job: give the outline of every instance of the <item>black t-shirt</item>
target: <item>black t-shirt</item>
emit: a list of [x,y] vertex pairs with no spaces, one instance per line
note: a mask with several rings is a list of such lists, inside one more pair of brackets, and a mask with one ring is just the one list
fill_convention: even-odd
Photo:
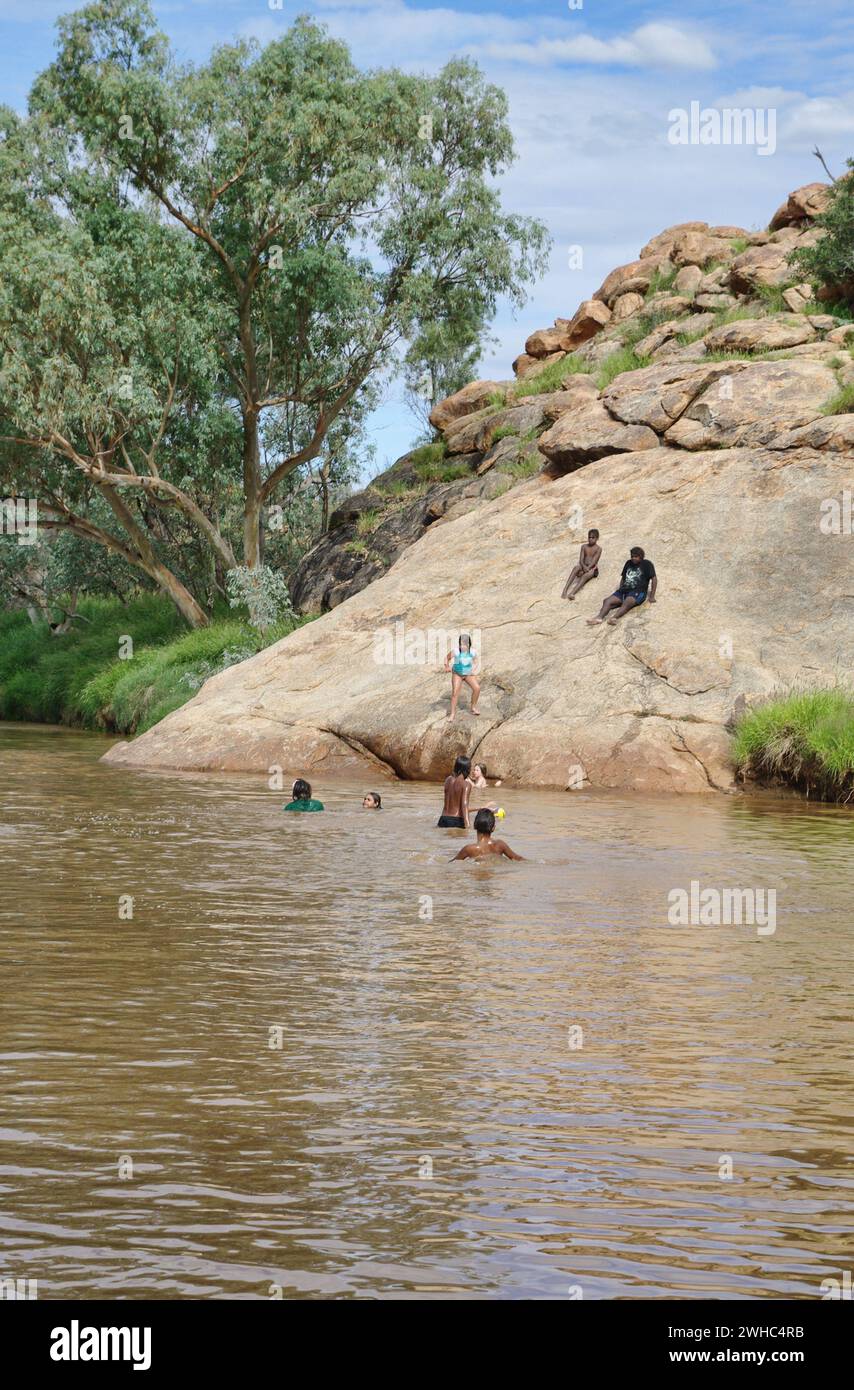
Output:
[[621,588],[629,592],[644,592],[648,589],[650,581],[656,576],[655,568],[652,562],[647,559],[636,561],[630,559],[623,566],[621,578]]

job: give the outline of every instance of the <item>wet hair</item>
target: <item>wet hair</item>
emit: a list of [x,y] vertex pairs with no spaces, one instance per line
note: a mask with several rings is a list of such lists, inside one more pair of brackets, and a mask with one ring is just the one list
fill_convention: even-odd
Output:
[[486,765],[482,763],[474,764],[475,767],[479,767],[482,775],[486,779],[488,776]]
[[382,809],[381,802],[381,797],[379,793],[373,792],[367,792],[366,797],[372,798],[375,803],[376,809]]
[[474,820],[474,828],[477,833],[491,834],[495,826],[495,816],[493,812],[485,808],[478,811]]
[[468,777],[471,767],[471,759],[467,756],[460,755],[456,758],[454,766],[454,775],[461,775]]
[[295,801],[310,800],[312,796],[312,789],[310,784],[303,779],[296,779],[293,785],[292,792],[292,799]]
[[461,633],[458,638],[458,649],[461,653],[463,649],[463,645],[464,640],[466,644],[466,651],[471,652],[472,640],[470,634],[466,633]]
[[630,555],[638,555],[641,559],[645,559],[645,552],[643,548],[639,546],[632,546],[630,551]]
[[588,532],[588,537],[592,536],[598,539],[600,534],[599,530],[595,528],[591,528]]

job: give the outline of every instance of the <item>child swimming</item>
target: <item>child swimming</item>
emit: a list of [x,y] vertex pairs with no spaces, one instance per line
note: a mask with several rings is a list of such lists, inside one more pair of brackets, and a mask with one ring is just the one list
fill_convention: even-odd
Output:
[[602,553],[602,549],[598,542],[600,532],[596,529],[590,529],[588,533],[587,543],[581,546],[578,563],[573,568],[568,577],[561,596],[573,601],[582,587],[592,579],[598,577],[598,563]]
[[459,635],[457,648],[452,652],[448,652],[445,659],[444,670],[452,674],[452,690],[450,711],[448,717],[451,721],[455,718],[458,699],[464,681],[471,689],[471,713],[475,716],[479,716],[478,703],[480,695],[480,683],[477,677],[480,669],[478,654],[472,650],[470,634],[463,633]]
[[312,799],[312,789],[310,784],[303,779],[297,779],[293,785],[291,802],[284,806],[282,810],[294,812],[316,812],[324,810],[323,802]]
[[370,792],[363,797],[362,804],[363,809],[382,809],[381,800],[381,794],[374,792]]
[[512,860],[523,861],[524,857],[514,852],[504,840],[492,840],[492,835],[495,825],[495,816],[491,810],[482,809],[475,815],[474,826],[477,836],[476,842],[465,846],[454,856],[452,861],[464,859],[480,859],[492,855],[502,856]]
[[[482,764],[475,764],[472,769],[470,779],[472,787],[478,789],[489,788],[489,781],[486,766]],[[497,803],[486,803],[484,808],[496,813],[500,810]],[[501,779],[494,779],[494,785],[497,787],[502,785]]]

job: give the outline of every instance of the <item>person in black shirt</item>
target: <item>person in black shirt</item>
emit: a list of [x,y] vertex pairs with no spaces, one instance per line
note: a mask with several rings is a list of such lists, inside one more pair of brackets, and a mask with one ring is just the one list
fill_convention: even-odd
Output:
[[618,589],[605,600],[597,616],[587,620],[589,626],[602,623],[609,612],[608,623],[614,626],[618,619],[647,600],[654,604],[658,578],[653,563],[645,557],[645,552],[640,546],[631,548],[629,560],[624,564]]

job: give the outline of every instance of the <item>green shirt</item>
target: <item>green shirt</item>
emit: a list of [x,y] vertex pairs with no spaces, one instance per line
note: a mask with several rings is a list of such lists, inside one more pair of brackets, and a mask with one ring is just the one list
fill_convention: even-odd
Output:
[[293,801],[283,807],[283,811],[308,812],[318,812],[324,810],[323,802],[313,799],[308,800]]

